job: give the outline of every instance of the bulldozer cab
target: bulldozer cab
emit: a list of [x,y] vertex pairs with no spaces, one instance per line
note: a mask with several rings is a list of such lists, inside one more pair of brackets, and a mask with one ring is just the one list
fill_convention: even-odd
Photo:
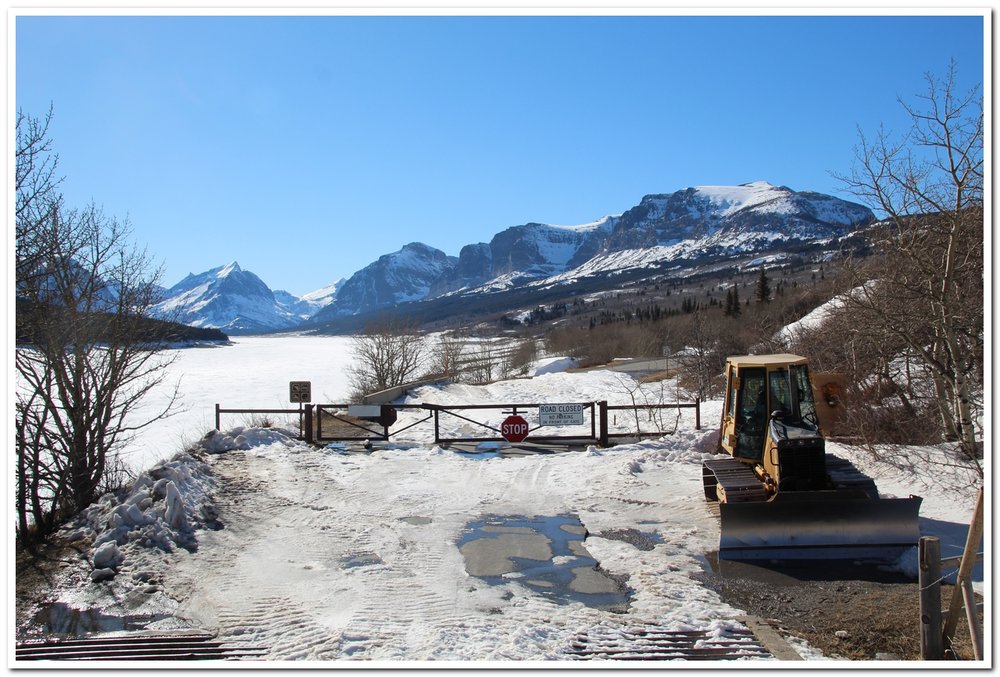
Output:
[[719,446],[728,454],[748,461],[761,462],[766,448],[771,426],[778,426],[782,435],[788,435],[790,431],[801,431],[819,435],[819,422],[809,378],[807,358],[789,354],[758,356],[740,356],[728,358],[726,368],[727,386]]

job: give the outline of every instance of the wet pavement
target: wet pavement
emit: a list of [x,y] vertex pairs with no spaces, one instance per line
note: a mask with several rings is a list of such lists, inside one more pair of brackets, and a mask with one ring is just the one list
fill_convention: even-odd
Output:
[[158,614],[157,613],[119,615],[100,609],[76,609],[62,602],[43,605],[32,619],[32,625],[40,630],[39,634],[46,636],[51,635],[79,636],[94,633],[107,633],[144,630],[151,624],[170,618],[170,614]]
[[506,585],[515,582],[560,603],[580,602],[588,606],[623,613],[627,612],[631,594],[625,582],[604,572],[586,549],[584,542],[587,532],[578,518],[572,515],[546,516],[493,516],[481,517],[469,523],[457,544],[465,559],[467,572],[494,585]]

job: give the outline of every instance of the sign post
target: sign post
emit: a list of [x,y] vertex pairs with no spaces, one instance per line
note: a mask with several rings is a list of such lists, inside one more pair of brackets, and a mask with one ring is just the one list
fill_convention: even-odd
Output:
[[514,414],[506,418],[501,425],[501,433],[505,440],[512,443],[517,443],[522,442],[527,438],[529,430],[529,425],[527,421],[519,415]]
[[289,384],[289,397],[290,403],[299,403],[299,418],[300,430],[304,431],[304,436],[307,442],[312,443],[313,439],[312,406],[305,408],[301,405],[311,402],[311,381],[291,381]]

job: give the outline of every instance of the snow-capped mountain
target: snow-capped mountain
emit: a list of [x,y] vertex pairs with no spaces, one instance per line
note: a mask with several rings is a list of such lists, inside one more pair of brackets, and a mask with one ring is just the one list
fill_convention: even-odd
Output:
[[839,238],[874,220],[874,214],[866,207],[830,196],[811,192],[797,192],[765,182],[755,182],[736,186],[699,186],[668,194],[646,195],[639,204],[618,217],[611,217],[611,229],[596,232],[559,274],[532,282],[534,286],[567,283],[587,277],[639,269],[661,268],[670,263],[687,263],[726,259],[753,253],[771,253],[808,243],[819,244]]
[[461,250],[454,270],[436,281],[430,291],[433,296],[486,285],[495,288],[507,288],[564,272],[571,261],[579,257],[591,242],[610,232],[617,221],[617,217],[605,217],[595,222],[576,226],[565,226],[531,223],[510,227],[494,236],[490,242],[468,245]]
[[338,287],[335,299],[315,315],[313,320],[318,321],[344,315],[352,315],[388,307],[407,302],[421,300],[427,297],[434,282],[451,272],[458,260],[437,249],[421,243],[409,243],[398,251],[384,255],[349,278]]
[[154,307],[154,316],[198,327],[213,327],[234,335],[266,332],[289,327],[301,322],[302,318],[277,300],[275,295],[259,277],[248,271],[243,271],[236,261],[199,274],[190,274],[165,292],[165,300]]
[[346,280],[342,279],[334,283],[299,297],[283,290],[275,290],[274,295],[277,302],[282,306],[290,311],[302,321],[307,320],[336,299],[339,289]]
[[272,292],[256,276],[232,264],[187,277],[168,291],[168,298],[160,306],[162,314],[195,326],[218,327],[229,333],[248,333],[291,328],[306,322],[312,326],[417,301],[482,298],[482,294],[557,287],[586,280],[612,288],[623,273],[641,277],[668,268],[683,269],[751,256],[779,260],[789,253],[834,242],[875,219],[873,213],[864,206],[814,192],[802,192],[760,181],[734,186],[695,186],[671,193],[645,195],[639,204],[622,213],[575,226],[528,223],[503,229],[489,241],[465,245],[457,258],[417,241],[381,257],[348,278],[299,298],[285,292]]
[[871,211],[863,206],[820,193],[798,192],[762,181],[734,186],[699,186],[667,194],[646,195],[639,204],[624,213],[579,226],[556,226],[533,224],[512,227],[495,236],[489,245],[471,245],[461,251],[458,269],[473,270],[476,265],[465,265],[466,253],[471,261],[474,255],[482,275],[478,280],[467,273],[435,284],[435,291],[470,294],[509,289],[521,286],[544,286],[569,283],[583,278],[637,269],[660,267],[667,263],[731,257],[754,252],[768,252],[788,246],[840,237],[875,219]]

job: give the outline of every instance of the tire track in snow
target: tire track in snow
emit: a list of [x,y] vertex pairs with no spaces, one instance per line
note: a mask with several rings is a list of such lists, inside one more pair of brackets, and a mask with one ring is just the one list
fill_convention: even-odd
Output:
[[547,464],[537,462],[537,458],[511,459],[520,465],[506,480],[498,496],[485,497],[484,508],[489,509],[489,501],[495,502],[497,511],[524,512],[534,503],[539,491],[544,491],[545,482],[549,475],[550,470]]
[[228,489],[218,502],[225,529],[207,536],[203,552],[231,552],[227,559],[215,556],[210,567],[216,574],[192,579],[204,619],[211,619],[221,636],[234,643],[266,647],[272,660],[314,660],[404,658],[421,636],[458,623],[457,592],[427,582],[454,579],[461,571],[454,543],[425,538],[419,526],[403,519],[434,511],[436,492],[417,481],[406,487],[375,487],[356,473],[315,463],[311,452],[298,452],[279,459],[247,455],[245,462],[220,461],[217,467]]
[[419,585],[412,572],[393,570],[377,576],[377,582],[371,588],[380,592],[367,598],[363,604],[357,608],[342,636],[342,650],[345,657],[383,659],[404,659],[413,649],[414,642],[409,638],[409,632],[418,622],[424,629],[450,625],[455,621],[455,600],[450,600]]
[[[271,660],[332,660],[340,656],[340,638],[336,626],[323,617],[324,599],[329,599],[339,586],[329,586],[328,571],[340,567],[337,553],[346,547],[349,535],[324,527],[324,515],[333,511],[314,504],[318,493],[305,482],[296,482],[294,462],[290,472],[281,468],[282,461],[248,455],[217,458],[216,471],[225,479],[217,504],[224,529],[206,534],[182,589],[192,590],[185,606],[191,616],[214,628],[228,643],[265,647]],[[310,588],[317,591],[312,597],[321,601],[314,607],[307,608],[298,600],[310,598]],[[305,497],[305,502],[296,501],[295,496]],[[332,598],[324,606],[334,607]]]
[[[224,641],[235,645],[239,643],[249,646],[261,646],[267,648],[270,659],[285,660],[332,660],[338,658],[340,653],[340,640],[331,636],[328,629],[315,622],[308,612],[287,597],[267,596],[254,599],[249,608],[223,611],[219,614],[220,636]],[[235,587],[229,594],[240,594],[241,590]]]
[[387,553],[383,562],[351,570],[348,575],[366,578],[364,589],[374,591],[358,602],[341,637],[344,657],[371,659],[400,659],[412,654],[415,647],[423,643],[423,637],[413,632],[418,627],[423,635],[436,635],[438,629],[455,625],[460,616],[456,588],[428,587],[428,582],[455,579],[458,555],[453,543],[421,539],[420,527],[398,520],[392,522],[384,521],[377,526],[381,543],[393,540],[391,548],[383,548],[375,542],[371,544],[373,550]]

